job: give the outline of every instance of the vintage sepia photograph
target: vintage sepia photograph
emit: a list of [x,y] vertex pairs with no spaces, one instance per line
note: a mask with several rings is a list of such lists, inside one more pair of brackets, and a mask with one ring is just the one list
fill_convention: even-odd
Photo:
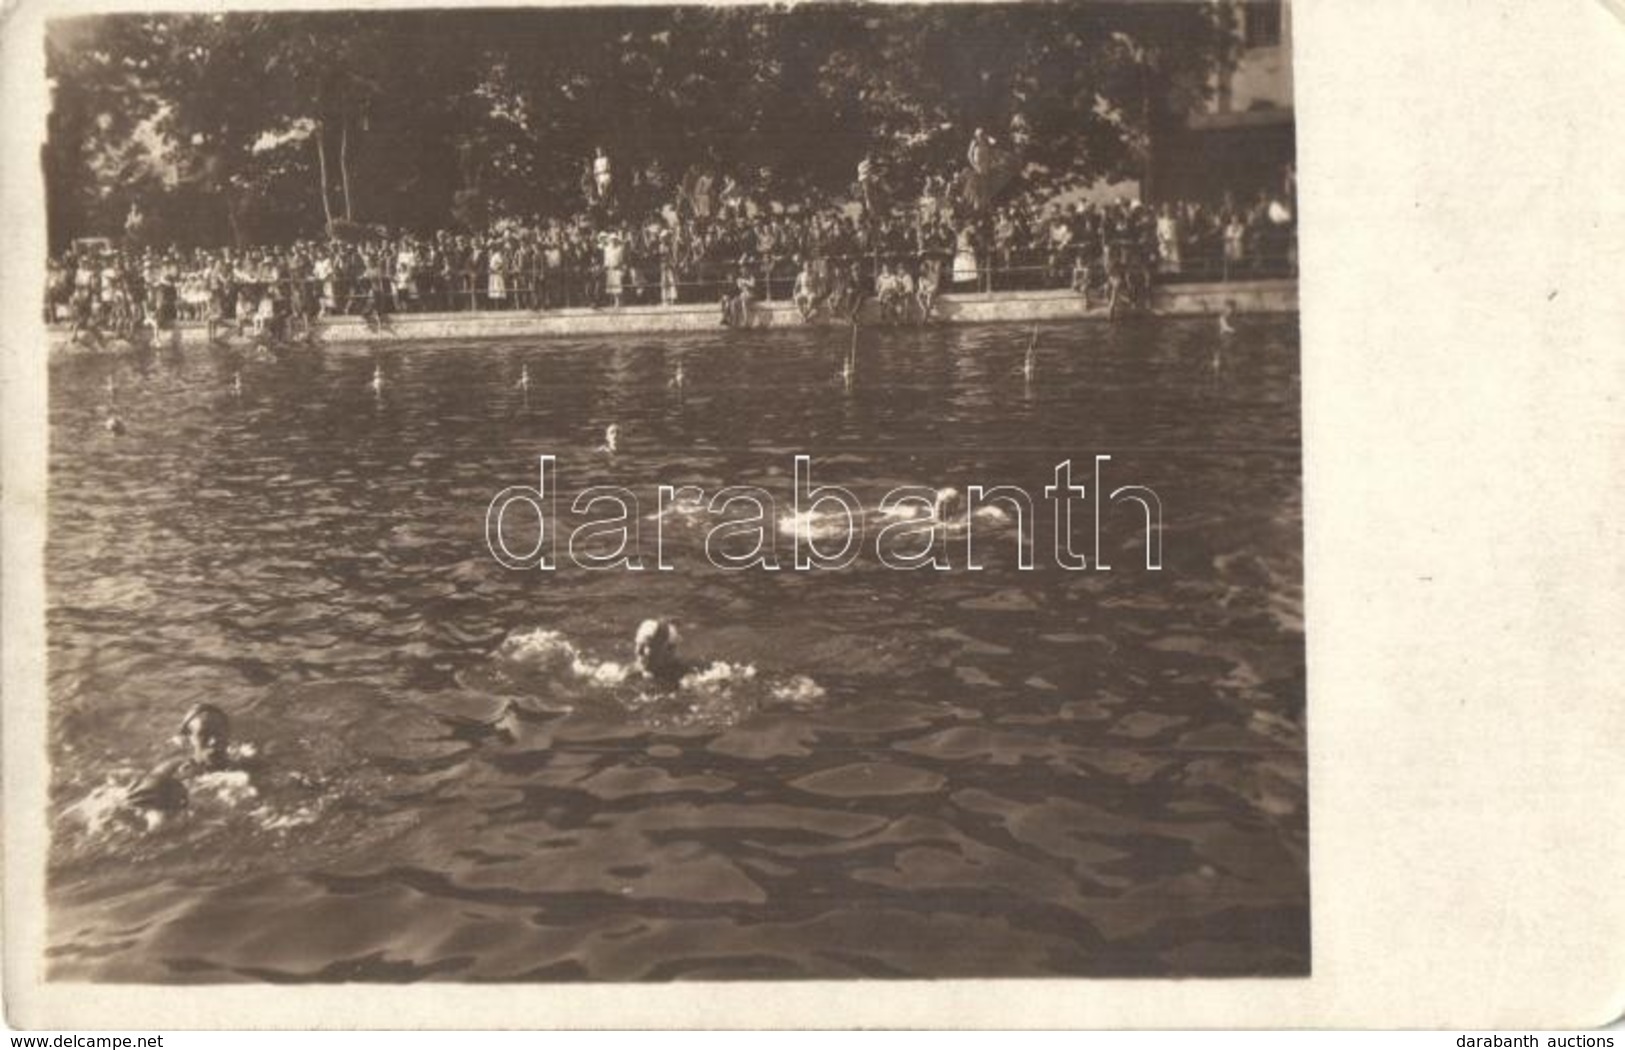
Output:
[[981,978],[1310,977],[1312,952],[1293,10],[1282,0],[905,4],[832,3],[128,12],[54,17],[45,26],[47,281],[37,300],[49,338],[45,649],[48,780],[45,980],[126,984],[762,981]]

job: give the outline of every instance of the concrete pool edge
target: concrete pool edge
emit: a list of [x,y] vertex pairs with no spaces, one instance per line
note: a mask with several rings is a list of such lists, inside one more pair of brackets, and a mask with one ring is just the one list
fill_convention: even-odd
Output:
[[[384,329],[374,330],[360,317],[327,318],[319,322],[319,338],[330,343],[599,336],[714,331],[720,328],[718,306],[706,302],[674,306],[646,305],[600,308],[572,308],[543,312],[527,310],[394,314]],[[1025,322],[1060,320],[1107,320],[1105,304],[1086,304],[1077,293],[1067,290],[946,294],[940,298],[932,321],[956,323]],[[1239,314],[1290,314],[1298,311],[1298,289],[1296,279],[1257,280],[1163,285],[1153,291],[1152,317],[1193,317],[1217,315],[1227,302],[1234,302]],[[805,323],[789,301],[756,304],[752,310],[752,328],[802,327]],[[205,344],[207,331],[202,323],[186,321],[175,328],[172,338],[183,344]],[[72,348],[67,325],[49,326],[49,345],[53,354]],[[878,319],[878,306],[872,302],[865,307],[865,319]],[[811,324],[829,324],[819,317]]]

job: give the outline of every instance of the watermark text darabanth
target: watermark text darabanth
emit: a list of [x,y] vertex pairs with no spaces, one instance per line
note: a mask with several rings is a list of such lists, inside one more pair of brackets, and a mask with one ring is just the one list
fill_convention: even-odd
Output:
[[[1002,547],[1013,554],[1017,571],[1033,571],[1041,545],[1063,570],[1110,571],[1102,539],[1108,532],[1143,536],[1145,570],[1162,570],[1163,504],[1157,493],[1145,485],[1129,484],[1106,489],[1107,454],[1093,456],[1092,477],[1077,470],[1069,457],[1054,465],[1052,481],[1036,496],[1018,485],[967,482],[964,489],[908,485],[893,488],[869,506],[843,485],[815,482],[812,456],[795,454],[792,491],[778,495],[758,485],[728,485],[708,491],[694,484],[654,484],[652,512],[646,511],[647,499],[625,485],[595,485],[580,490],[561,508],[557,457],[539,455],[537,483],[508,486],[495,494],[486,508],[485,537],[491,556],[507,569],[551,572],[566,562],[584,570],[671,571],[677,569],[670,532],[678,527],[704,531],[700,547],[711,565],[725,570],[810,571],[846,568],[864,557],[893,570],[984,571],[990,553]],[[1049,543],[1039,544],[1035,533],[1047,528]]]

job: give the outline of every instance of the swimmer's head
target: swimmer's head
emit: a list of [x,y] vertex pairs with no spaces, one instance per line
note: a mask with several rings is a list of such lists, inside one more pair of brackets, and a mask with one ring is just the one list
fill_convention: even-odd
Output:
[[613,452],[617,450],[620,431],[618,424],[610,424],[606,429],[604,434],[605,446],[608,450]]
[[939,521],[952,521],[964,517],[965,507],[963,496],[957,488],[951,487],[945,487],[937,491],[934,504],[933,516]]
[[181,723],[179,737],[193,760],[206,767],[217,768],[225,764],[228,756],[229,734],[229,719],[221,709],[211,704],[204,703],[193,706]]
[[665,620],[645,619],[637,628],[634,639],[634,662],[637,669],[644,677],[657,678],[670,677],[681,668],[677,651],[679,634],[675,625]]

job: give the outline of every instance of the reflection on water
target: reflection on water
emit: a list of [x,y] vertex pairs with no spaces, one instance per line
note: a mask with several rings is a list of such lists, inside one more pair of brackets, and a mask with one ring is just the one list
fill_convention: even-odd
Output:
[[[1040,326],[1032,380],[1023,378],[1028,326],[862,332],[855,382],[841,382],[845,330],[731,333],[650,340],[331,348],[266,359],[229,353],[73,358],[52,369],[49,621],[53,828],[50,953],[55,978],[108,980],[520,980],[1306,973],[1309,965],[1297,334],[1285,321],[1253,327],[1218,350],[1211,322]],[[623,483],[654,502],[654,484],[758,485],[788,500],[794,453],[871,505],[896,485],[1014,484],[1040,495],[1058,461],[1111,454],[1109,484],[1148,484],[1164,501],[1163,572],[1147,572],[1133,513],[1106,530],[1107,572],[1057,570],[1041,529],[1036,571],[1017,572],[1012,541],[977,548],[985,571],[894,572],[865,557],[840,572],[720,571],[706,562],[702,522],[669,521],[675,572],[504,571],[484,546],[485,506],[501,487],[533,482],[542,453],[558,455],[561,505],[583,486]],[[186,820],[147,834],[96,819],[123,780],[168,754],[178,718],[202,700],[224,706],[266,773],[197,786]],[[676,620],[701,674],[670,694],[625,673],[633,628],[649,616]],[[109,373],[126,435],[104,431]],[[594,453],[609,423],[620,424],[617,455]]]

